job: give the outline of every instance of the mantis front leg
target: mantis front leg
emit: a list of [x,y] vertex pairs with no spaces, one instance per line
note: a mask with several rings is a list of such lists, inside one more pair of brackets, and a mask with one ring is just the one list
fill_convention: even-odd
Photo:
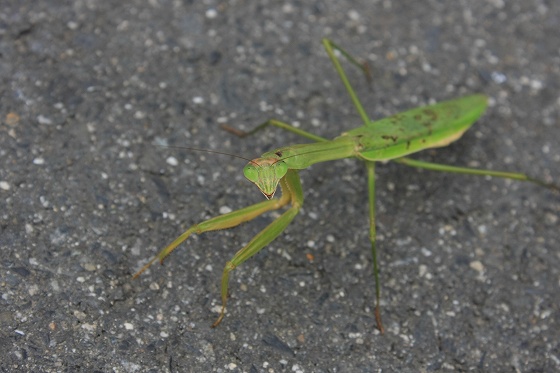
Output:
[[210,231],[231,228],[251,220],[268,211],[276,210],[290,203],[292,205],[287,211],[259,233],[229,261],[227,262],[223,272],[221,287],[222,308],[219,317],[212,326],[217,326],[224,317],[227,301],[229,273],[238,266],[254,255],[277,237],[282,232],[298,213],[303,203],[303,194],[298,173],[294,170],[290,170],[280,181],[282,192],[282,198],[265,201],[222,215],[210,219],[191,227],[161,251],[135,274],[132,278],[136,278],[156,261],[162,262],[176,248],[192,234],[198,234]]
[[287,174],[279,181],[282,189],[282,199],[287,198],[291,201],[292,206],[285,212],[255,236],[247,245],[237,252],[231,260],[227,262],[222,275],[221,288],[222,308],[219,316],[212,326],[215,327],[221,322],[225,314],[228,294],[229,273],[238,266],[257,253],[263,248],[275,239],[278,235],[282,233],[298,213],[303,203],[303,193],[298,173],[294,170],[289,170]]
[[280,199],[270,200],[261,202],[229,213],[212,218],[192,226],[188,229],[170,244],[162,250],[137,272],[133,276],[134,279],[138,277],[155,262],[159,261],[162,265],[165,258],[192,234],[200,234],[205,232],[224,229],[231,228],[253,219],[265,212],[278,209],[287,204],[290,200],[289,196],[284,196]]

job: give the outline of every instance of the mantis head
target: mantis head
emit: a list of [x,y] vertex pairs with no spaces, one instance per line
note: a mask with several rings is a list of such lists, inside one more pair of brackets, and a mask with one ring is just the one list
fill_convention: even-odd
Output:
[[265,158],[257,158],[248,163],[244,168],[243,172],[246,178],[257,186],[267,199],[272,199],[277,188],[278,183],[282,177],[284,177],[288,170],[286,163],[277,159]]

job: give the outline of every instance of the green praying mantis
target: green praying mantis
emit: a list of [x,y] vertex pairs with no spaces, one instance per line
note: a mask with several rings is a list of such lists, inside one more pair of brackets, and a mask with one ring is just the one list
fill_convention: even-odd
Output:
[[[312,143],[287,146],[270,151],[255,159],[249,161],[243,170],[245,177],[257,186],[266,197],[265,201],[209,219],[191,227],[161,251],[133,276],[136,278],[156,261],[162,261],[175,249],[192,234],[231,228],[253,219],[266,212],[289,206],[286,211],[255,236],[225,264],[221,282],[221,297],[222,305],[219,317],[211,327],[215,327],[222,321],[226,310],[230,272],[257,253],[280,235],[297,215],[303,204],[303,193],[298,172],[316,163],[347,158],[357,158],[365,163],[367,171],[369,203],[369,237],[373,259],[373,270],[376,300],[374,312],[377,327],[383,335],[384,329],[381,319],[380,305],[381,289],[379,278],[379,265],[377,255],[375,217],[375,162],[391,160],[409,166],[437,171],[497,177],[531,182],[558,191],[560,187],[519,173],[459,167],[414,160],[406,156],[425,149],[445,146],[458,139],[487,109],[487,97],[479,94],[464,97],[414,109],[375,121],[370,120],[349,81],[335,52],[336,50],[352,64],[360,68],[368,75],[367,65],[360,63],[347,52],[328,39],[323,39],[323,45],[363,122],[362,126],[346,132],[331,140],[318,136],[277,120],[269,120],[247,133],[228,127],[226,129],[240,136],[250,135],[269,126],[274,126],[295,133],[313,141]],[[282,193],[281,198],[273,198],[279,183]]]

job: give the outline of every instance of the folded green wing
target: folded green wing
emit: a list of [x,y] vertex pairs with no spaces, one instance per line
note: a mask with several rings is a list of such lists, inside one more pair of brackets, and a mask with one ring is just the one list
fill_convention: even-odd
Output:
[[385,160],[397,158],[428,148],[445,146],[459,138],[484,112],[487,106],[487,97],[483,95],[473,95],[457,99],[446,101],[433,105],[417,108],[372,122],[366,125],[347,132],[343,134],[335,140],[351,137],[357,142],[360,150],[358,157],[368,160]]

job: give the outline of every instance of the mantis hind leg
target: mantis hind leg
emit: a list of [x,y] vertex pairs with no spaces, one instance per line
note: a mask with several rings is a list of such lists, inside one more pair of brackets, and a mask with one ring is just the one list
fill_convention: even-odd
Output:
[[459,167],[442,164],[420,161],[405,157],[394,159],[395,162],[407,165],[408,166],[436,171],[448,172],[484,176],[489,176],[515,180],[526,181],[560,192],[560,186],[540,180],[532,178],[525,174],[519,173],[489,170],[463,167]]
[[369,68],[367,63],[360,63],[346,51],[330,40],[325,38],[322,42],[324,47],[347,91],[365,126],[371,122],[363,106],[358,98],[356,93],[352,87],[339,61],[333,50],[338,50],[348,61],[362,70],[369,82],[371,80]]
[[[369,82],[371,81],[371,75],[368,63],[361,63],[346,51],[330,40],[325,38],[323,44],[326,51],[349,94],[354,105],[358,111],[365,125],[370,121],[364,109],[355,92],[351,86],[345,73],[341,66],[337,56],[335,55],[334,50],[338,51],[352,64],[361,69]],[[289,124],[275,119],[270,119],[249,131],[243,131],[227,125],[222,125],[222,129],[240,137],[246,137],[255,133],[269,126],[274,126],[286,130],[317,142],[328,141],[328,139],[322,137],[300,129]]]

